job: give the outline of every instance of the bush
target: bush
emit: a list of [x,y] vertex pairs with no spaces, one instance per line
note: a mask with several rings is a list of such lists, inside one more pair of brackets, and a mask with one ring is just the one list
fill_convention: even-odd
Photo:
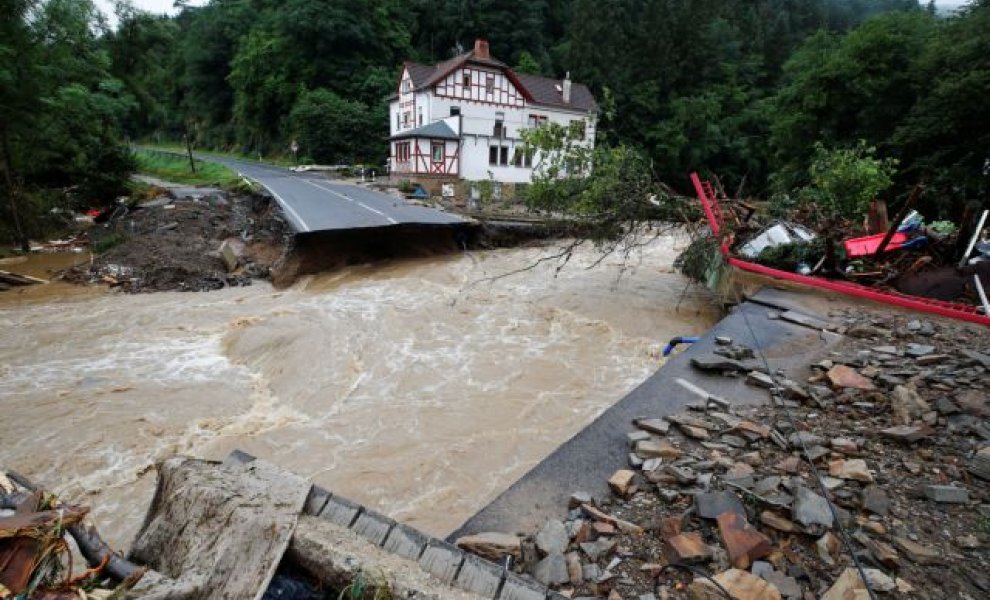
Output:
[[861,140],[854,148],[826,149],[820,142],[815,144],[815,157],[810,169],[811,183],[800,195],[806,203],[815,203],[834,218],[843,217],[857,220],[866,214],[870,202],[891,186],[897,163],[896,159],[879,159],[875,157],[876,149]]
[[291,128],[302,151],[318,163],[327,164],[349,164],[366,161],[379,165],[384,148],[382,140],[388,132],[381,131],[387,119],[361,102],[344,99],[331,91],[320,88],[300,94],[289,118]]

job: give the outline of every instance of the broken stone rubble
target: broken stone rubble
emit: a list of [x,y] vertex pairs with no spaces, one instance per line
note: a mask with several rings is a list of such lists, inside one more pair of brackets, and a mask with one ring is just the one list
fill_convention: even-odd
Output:
[[[989,533],[980,528],[980,508],[989,515],[990,438],[987,367],[962,350],[987,353],[981,336],[926,322],[913,330],[883,317],[863,324],[861,314],[838,318],[847,334],[855,329],[868,337],[848,337],[841,351],[802,372],[768,376],[761,370],[714,369],[728,377],[742,376],[788,406],[795,422],[771,406],[736,408],[706,402],[693,404],[680,414],[640,416],[629,428],[630,452],[642,462],[611,481],[613,497],[571,504],[566,524],[585,519],[594,525],[581,543],[572,535],[563,563],[581,561],[581,582],[572,576],[552,588],[571,598],[652,598],[725,597],[704,579],[671,564],[692,564],[748,592],[784,598],[856,598],[867,590],[851,564],[850,548],[866,563],[868,583],[876,592],[930,600],[987,596],[990,584],[980,567],[955,567],[967,551],[985,558]],[[752,361],[736,343],[729,354],[707,359],[706,367],[723,360]],[[702,377],[691,384],[708,398]],[[532,573],[536,563],[522,563],[515,568]],[[800,389],[784,390],[783,380]],[[953,576],[938,575],[946,568]]]

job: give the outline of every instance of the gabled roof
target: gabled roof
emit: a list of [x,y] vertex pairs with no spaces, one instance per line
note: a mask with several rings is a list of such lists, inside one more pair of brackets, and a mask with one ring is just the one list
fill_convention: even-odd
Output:
[[459,139],[456,133],[443,121],[437,121],[427,125],[399,133],[390,137],[390,140],[417,138],[421,138],[444,139],[455,140]]
[[516,76],[532,97],[535,104],[585,111],[596,111],[598,106],[592,94],[586,85],[572,82],[571,91],[571,100],[568,104],[563,101],[563,84],[562,80],[533,75],[518,73]]
[[408,61],[403,64],[409,73],[415,90],[420,90],[436,84],[457,69],[468,63],[487,66],[503,71],[518,88],[527,100],[537,105],[575,110],[585,112],[596,111],[598,106],[591,92],[584,84],[572,83],[571,103],[564,103],[562,93],[563,81],[546,77],[516,73],[504,63],[489,57],[479,58],[473,50],[432,66]]

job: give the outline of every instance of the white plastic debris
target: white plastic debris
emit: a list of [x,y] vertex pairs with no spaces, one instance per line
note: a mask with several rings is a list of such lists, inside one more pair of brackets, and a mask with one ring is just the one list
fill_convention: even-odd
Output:
[[793,222],[781,221],[763,231],[740,248],[739,253],[746,258],[755,259],[764,249],[796,242],[807,242],[815,239],[815,234],[806,228]]

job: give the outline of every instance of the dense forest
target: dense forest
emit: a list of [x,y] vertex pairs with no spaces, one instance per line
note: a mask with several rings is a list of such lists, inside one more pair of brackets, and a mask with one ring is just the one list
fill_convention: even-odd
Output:
[[718,173],[727,186],[766,197],[805,183],[817,141],[830,148],[852,147],[864,141],[881,155],[900,161],[895,180],[900,188],[923,179],[939,193],[946,211],[963,198],[981,193],[990,135],[990,0],[976,0],[957,15],[937,15],[934,5],[911,0],[401,0],[212,0],[203,6],[184,6],[172,17],[142,13],[127,2],[117,2],[117,27],[111,28],[88,0],[0,0],[0,150],[5,204],[0,235],[13,233],[13,209],[21,202],[24,227],[31,228],[31,215],[70,189],[77,200],[103,200],[117,192],[130,163],[120,143],[127,138],[177,142],[187,136],[199,147],[235,150],[255,154],[284,153],[290,139],[298,139],[305,157],[320,161],[380,163],[386,151],[386,97],[393,92],[402,60],[435,63],[470,47],[475,37],[489,38],[493,55],[522,71],[560,76],[565,72],[590,85],[602,105],[600,143],[627,146],[647,157],[658,178],[679,187],[693,168]]

